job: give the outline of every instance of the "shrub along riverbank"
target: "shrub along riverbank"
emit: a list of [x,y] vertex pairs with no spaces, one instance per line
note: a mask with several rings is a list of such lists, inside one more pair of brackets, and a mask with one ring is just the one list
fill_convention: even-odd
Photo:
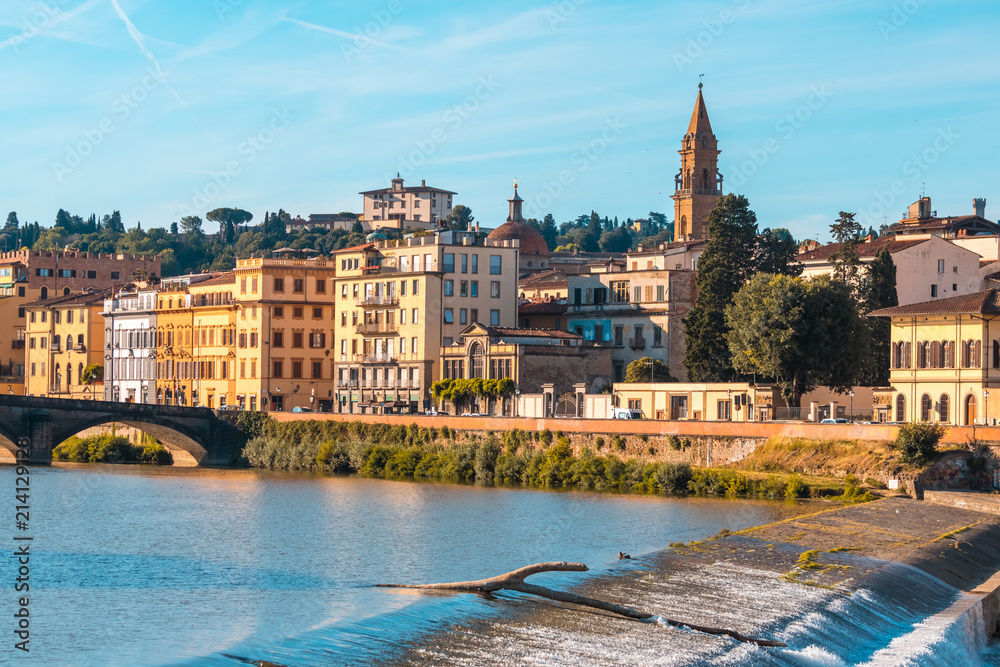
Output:
[[125,437],[108,434],[83,438],[73,436],[53,449],[52,456],[53,461],[63,461],[89,463],[138,463],[158,465],[171,465],[174,458],[163,445],[155,441],[144,445],[134,445]]
[[278,423],[267,418],[245,428],[254,435],[244,449],[245,464],[259,468],[314,470],[333,473],[356,473],[377,478],[432,480],[467,483],[654,493],[688,493],[775,498],[836,497],[845,500],[871,499],[850,477],[843,483],[812,489],[800,475],[746,472],[725,468],[693,468],[687,463],[647,462],[637,458],[622,459],[615,455],[616,447],[597,436],[592,447],[582,447],[576,455],[568,439],[559,433],[510,431],[479,436],[443,428],[327,421]]

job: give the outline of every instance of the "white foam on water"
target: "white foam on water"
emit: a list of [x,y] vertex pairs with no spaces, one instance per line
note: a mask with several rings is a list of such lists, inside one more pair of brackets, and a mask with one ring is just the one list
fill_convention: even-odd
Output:
[[842,659],[824,648],[814,645],[810,645],[803,649],[797,650],[792,650],[788,649],[781,651],[782,656],[788,659],[792,664],[799,665],[803,667],[845,667],[848,665]]

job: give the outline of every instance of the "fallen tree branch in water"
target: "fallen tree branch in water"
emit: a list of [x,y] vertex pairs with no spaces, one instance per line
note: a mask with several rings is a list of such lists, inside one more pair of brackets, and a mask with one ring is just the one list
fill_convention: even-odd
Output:
[[524,579],[533,574],[556,571],[588,571],[587,565],[580,563],[556,562],[546,562],[531,565],[495,577],[473,581],[427,584],[377,584],[378,587],[441,590],[488,593],[500,590],[510,590],[534,595],[554,600],[598,609],[641,621],[650,621],[658,619],[674,627],[684,627],[695,631],[713,635],[726,635],[741,642],[752,643],[766,647],[786,647],[784,643],[778,641],[749,637],[733,630],[696,625],[666,618],[650,613],[596,599],[526,583]]

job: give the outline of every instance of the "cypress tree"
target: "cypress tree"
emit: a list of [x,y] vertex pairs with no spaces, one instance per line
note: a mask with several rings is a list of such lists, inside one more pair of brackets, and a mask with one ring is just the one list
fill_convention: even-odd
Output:
[[729,329],[725,320],[725,310],[741,287],[754,275],[757,244],[757,230],[756,215],[749,207],[747,198],[741,195],[729,194],[721,198],[708,217],[708,241],[699,261],[696,281],[698,292],[694,306],[684,320],[686,341],[685,363],[689,382],[715,382],[735,380],[739,374],[734,370],[727,341]]

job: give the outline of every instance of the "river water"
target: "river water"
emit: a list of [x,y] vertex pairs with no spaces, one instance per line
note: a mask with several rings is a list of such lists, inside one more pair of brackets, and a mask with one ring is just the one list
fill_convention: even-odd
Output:
[[[671,542],[706,538],[723,529],[736,530],[801,513],[804,508],[784,503],[502,489],[251,471],[69,465],[33,469],[31,480],[31,652],[27,660],[36,664],[239,665],[264,660],[286,665],[357,664],[405,659],[409,647],[447,632],[455,621],[495,620],[505,607],[470,595],[435,595],[371,587],[377,583],[415,583],[483,578],[543,560],[584,561],[595,574],[558,573],[533,577],[532,582],[564,588],[621,567],[618,550],[640,555],[664,548]],[[23,658],[7,639],[0,647],[0,661]],[[0,468],[0,488],[14,490],[13,469]],[[14,578],[15,564],[6,549],[2,577]],[[5,580],[0,585],[8,594],[0,610],[12,609],[16,598]],[[472,662],[490,662],[488,651]],[[767,579],[749,585],[772,587]],[[612,657],[596,655],[595,665]],[[0,636],[10,636],[0,622]],[[566,661],[549,653],[551,662]]]

